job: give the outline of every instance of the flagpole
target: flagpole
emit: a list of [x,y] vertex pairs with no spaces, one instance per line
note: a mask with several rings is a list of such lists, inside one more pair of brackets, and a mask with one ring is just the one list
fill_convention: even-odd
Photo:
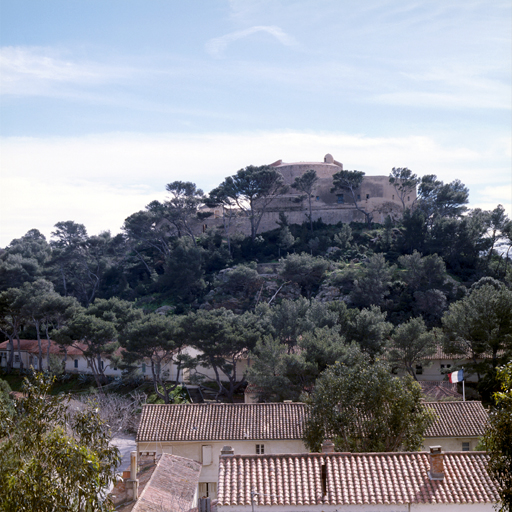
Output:
[[464,373],[463,376],[462,382],[463,390],[463,400],[465,403],[465,382]]

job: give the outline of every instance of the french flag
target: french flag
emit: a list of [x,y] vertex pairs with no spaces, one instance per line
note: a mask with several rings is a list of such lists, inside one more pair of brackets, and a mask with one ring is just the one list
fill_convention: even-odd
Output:
[[463,369],[456,371],[449,374],[448,375],[450,384],[451,383],[455,383],[463,381],[464,378]]

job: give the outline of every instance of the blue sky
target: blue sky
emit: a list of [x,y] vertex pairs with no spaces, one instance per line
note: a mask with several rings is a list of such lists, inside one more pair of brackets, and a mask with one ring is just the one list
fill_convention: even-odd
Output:
[[408,167],[420,175],[433,173],[446,182],[458,178],[470,188],[471,206],[491,209],[501,202],[512,216],[511,123],[511,3],[507,0],[365,0],[357,3],[341,0],[101,0],[0,0],[0,157],[3,210],[0,221],[0,248],[34,227],[49,236],[56,221],[71,220],[85,224],[91,235],[108,229],[117,234],[125,218],[155,199],[164,200],[166,184],[177,179],[193,181],[207,192],[246,164],[259,165],[276,161],[321,161],[328,151],[348,169],[359,169],[370,175],[387,175],[393,166]]

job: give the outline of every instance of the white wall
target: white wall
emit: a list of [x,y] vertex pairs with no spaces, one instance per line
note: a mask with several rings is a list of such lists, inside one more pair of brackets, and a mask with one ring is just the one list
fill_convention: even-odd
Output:
[[156,452],[156,454],[169,453],[194,460],[203,464],[202,455],[202,446],[212,446],[212,453],[211,464],[202,466],[199,482],[207,482],[216,483],[218,480],[218,462],[222,448],[227,445],[231,446],[234,450],[235,454],[239,454],[249,455],[256,454],[256,444],[264,445],[265,454],[292,453],[306,453],[308,452],[302,440],[254,440],[240,441],[227,440],[221,441],[181,442],[159,442],[137,443],[137,448],[138,452]]
[[470,451],[474,451],[479,441],[479,437],[429,437],[424,440],[422,451],[429,451],[429,446],[441,446],[443,451],[443,452],[454,451],[463,451],[462,443],[469,442]]
[[[454,359],[452,360],[432,360],[428,366],[423,366],[422,373],[420,374],[416,374],[418,381],[439,381],[448,380],[446,375],[452,368],[454,372],[456,367],[463,366],[467,360]],[[474,374],[470,375],[465,372],[465,381],[477,382],[477,376]],[[403,375],[408,374],[404,371],[399,369],[398,374]],[[440,367],[444,364],[444,368]]]

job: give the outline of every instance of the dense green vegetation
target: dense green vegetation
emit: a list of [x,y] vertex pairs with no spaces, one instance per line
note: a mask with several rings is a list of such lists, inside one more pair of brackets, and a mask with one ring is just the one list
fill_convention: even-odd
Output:
[[23,387],[24,396],[15,400],[8,399],[6,382],[0,379],[0,437],[1,441],[0,458],[0,511],[5,512],[46,510],[59,511],[112,511],[114,507],[104,491],[116,481],[115,469],[120,464],[120,455],[117,448],[109,445],[110,436],[109,427],[102,421],[94,408],[88,407],[81,411],[73,413],[68,409],[66,395],[51,395],[52,378],[41,373],[25,379]]
[[[495,368],[512,354],[512,267],[508,253],[512,244],[512,224],[500,204],[493,211],[467,210],[468,190],[460,181],[445,184],[432,174],[420,179],[407,168],[393,169],[390,178],[400,196],[418,186],[418,198],[411,210],[404,207],[403,219],[376,225],[367,211],[365,223],[328,225],[310,218],[302,225],[289,225],[284,213],[276,230],[257,234],[259,220],[272,200],[284,190],[282,180],[270,169],[249,166],[228,178],[208,195],[189,182],[172,182],[166,187],[171,197],[163,203],[155,201],[126,219],[122,233],[113,237],[108,231],[91,237],[84,226],[71,221],[58,222],[49,242],[36,228],[12,242],[0,252],[0,331],[14,348],[18,338],[54,339],[66,347],[78,340],[87,347],[84,352],[99,388],[106,383],[99,353],[111,354],[117,366],[131,372],[142,357],[149,365],[157,398],[169,402],[178,383],[162,370],[172,360],[181,370],[202,365],[213,369],[216,392],[230,401],[249,379],[267,400],[294,399],[312,390],[319,375],[343,356],[345,349],[355,343],[373,362],[382,357],[416,377],[413,370],[442,343],[450,350],[471,355],[474,365],[465,369],[480,376],[480,391],[486,399],[496,389]],[[198,208],[202,204],[224,206],[224,227],[196,235],[191,226],[204,215]],[[363,173],[345,170],[333,183],[333,189],[356,190]],[[251,232],[246,236],[229,229],[234,206],[250,220]],[[316,177],[312,171],[292,186],[309,196]],[[237,362],[250,356],[253,365],[249,375],[237,373]],[[186,345],[197,347],[202,353],[194,358],[182,353]],[[478,365],[476,359],[483,353],[491,354],[488,362]],[[126,349],[121,359],[117,351],[120,344]],[[194,378],[206,381],[198,369]],[[40,360],[51,355],[40,352]]]

